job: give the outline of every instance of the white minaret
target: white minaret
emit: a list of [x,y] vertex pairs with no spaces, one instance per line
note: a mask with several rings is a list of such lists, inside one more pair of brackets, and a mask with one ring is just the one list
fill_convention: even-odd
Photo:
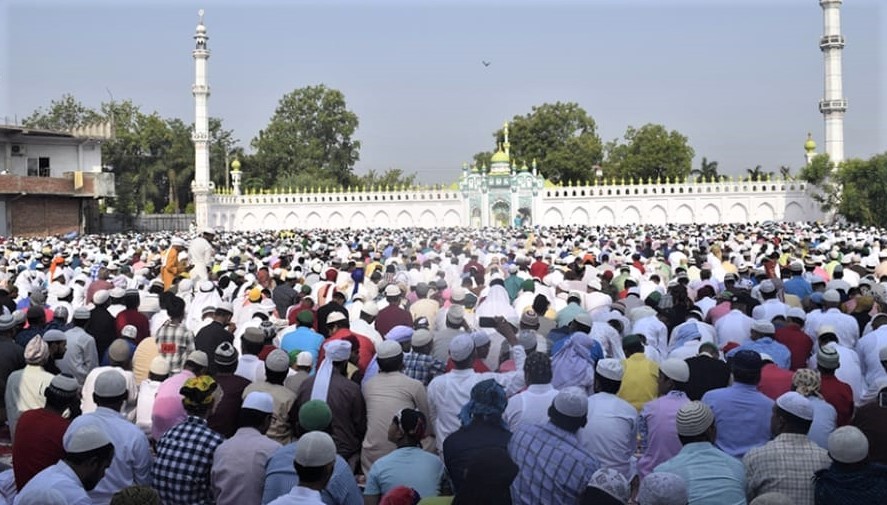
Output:
[[820,101],[819,108],[824,117],[825,129],[825,149],[832,162],[837,164],[844,160],[844,147],[843,124],[845,112],[847,108],[847,100],[843,97],[842,74],[842,53],[844,46],[844,38],[841,34],[840,7],[844,0],[820,0],[820,4],[823,10],[824,24],[824,32],[819,44],[823,53],[824,63],[824,98]]
[[199,12],[199,20],[194,37],[196,45],[192,53],[195,64],[195,81],[192,87],[192,91],[195,102],[195,123],[192,138],[195,145],[195,164],[194,179],[192,186],[195,202],[196,222],[199,227],[205,227],[208,223],[208,197],[214,188],[210,180],[209,163],[209,140],[207,103],[210,92],[207,82],[207,61],[210,55],[207,45],[208,38],[203,20],[204,12],[201,8]]

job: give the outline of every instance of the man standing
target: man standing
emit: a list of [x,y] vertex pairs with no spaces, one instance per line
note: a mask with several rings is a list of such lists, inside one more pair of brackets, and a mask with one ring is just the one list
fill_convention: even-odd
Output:
[[785,494],[797,505],[814,505],[814,490],[813,477],[817,471],[829,467],[830,463],[827,451],[821,448],[809,439],[807,435],[814,416],[813,406],[808,399],[796,392],[789,392],[780,396],[776,401],[771,420],[771,429],[775,438],[763,446],[752,449],[743,458],[747,479],[747,493],[749,500],[768,492],[777,492]]
[[65,332],[67,340],[65,355],[61,366],[62,371],[70,374],[82,385],[90,371],[99,365],[99,359],[97,349],[96,340],[84,330],[90,318],[90,311],[84,307],[78,307],[73,313],[73,327]]
[[190,273],[190,277],[196,285],[201,281],[210,279],[208,271],[213,262],[213,251],[211,243],[215,236],[215,231],[211,228],[203,228],[200,235],[192,240],[188,248],[188,255],[191,260],[193,267]]
[[402,294],[401,289],[395,284],[389,284],[384,291],[388,305],[379,311],[375,321],[375,326],[378,332],[382,335],[386,335],[390,330],[396,326],[401,325],[412,327],[413,323],[413,319],[411,313],[400,306]]
[[[196,350],[204,352],[206,356],[212,356],[218,346],[224,342],[233,343],[234,339],[230,323],[233,316],[233,309],[231,304],[227,302],[222,302],[216,309],[212,322],[199,331],[194,339],[194,346]],[[215,371],[214,363],[210,363],[208,373],[213,374]]]
[[178,237],[173,237],[171,243],[170,248],[164,252],[163,256],[161,274],[164,286],[164,291],[169,290],[175,279],[185,271],[179,261],[179,254],[184,250],[185,246],[184,240]]

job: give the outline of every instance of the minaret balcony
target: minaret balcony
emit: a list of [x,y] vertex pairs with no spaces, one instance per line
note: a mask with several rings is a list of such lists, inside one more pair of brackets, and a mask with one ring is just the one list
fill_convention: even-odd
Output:
[[819,104],[819,110],[821,113],[844,112],[847,110],[847,99],[838,99],[836,100],[821,100]]
[[196,84],[192,85],[192,92],[194,95],[201,94],[209,94],[209,86],[207,85]]
[[820,48],[824,51],[830,49],[843,49],[845,45],[845,38],[841,35],[827,35],[820,38]]

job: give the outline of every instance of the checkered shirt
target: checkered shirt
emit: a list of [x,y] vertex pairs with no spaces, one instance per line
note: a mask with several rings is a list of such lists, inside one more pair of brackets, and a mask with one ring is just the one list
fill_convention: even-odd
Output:
[[412,352],[404,355],[403,366],[403,373],[408,376],[423,383],[426,387],[433,378],[446,372],[445,364],[430,355]]
[[169,364],[171,374],[175,374],[181,371],[184,363],[187,357],[194,349],[194,336],[192,332],[186,328],[184,324],[176,324],[171,321],[167,321],[156,331],[155,340],[159,353]]
[[779,492],[785,494],[797,505],[814,504],[814,474],[819,470],[831,467],[831,461],[827,451],[809,440],[808,435],[784,433],[779,435],[773,440],[762,446],[750,450],[743,459],[747,477],[747,494],[750,499],[768,492]]
[[509,444],[509,452],[520,470],[511,487],[512,495],[515,505],[561,504],[574,504],[600,465],[592,455],[581,447],[578,435],[559,428],[550,422],[536,425],[523,425],[514,433]]
[[209,428],[205,419],[189,415],[186,420],[167,431],[157,444],[156,453],[152,471],[154,488],[165,505],[197,505],[214,504],[215,500],[213,496],[210,477],[214,451],[225,440],[222,436]]

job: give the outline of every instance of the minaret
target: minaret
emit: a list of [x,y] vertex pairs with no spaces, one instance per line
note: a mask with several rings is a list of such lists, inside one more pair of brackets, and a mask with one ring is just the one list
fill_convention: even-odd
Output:
[[841,33],[840,10],[843,0],[820,0],[824,18],[824,32],[820,42],[820,47],[823,53],[824,63],[824,97],[819,104],[819,108],[824,117],[825,129],[825,151],[836,165],[844,160],[844,149],[843,126],[844,117],[847,106],[847,100],[843,97],[842,74],[842,53],[844,46],[844,39]]
[[207,83],[207,61],[210,55],[207,45],[208,38],[203,20],[204,12],[201,8],[199,12],[199,20],[194,37],[196,44],[192,53],[195,64],[195,81],[192,87],[192,91],[195,102],[195,121],[192,139],[195,145],[195,161],[194,180],[191,185],[195,200],[196,223],[200,227],[207,226],[208,216],[207,199],[214,186],[210,183],[209,160],[209,140],[207,103],[210,92]]

